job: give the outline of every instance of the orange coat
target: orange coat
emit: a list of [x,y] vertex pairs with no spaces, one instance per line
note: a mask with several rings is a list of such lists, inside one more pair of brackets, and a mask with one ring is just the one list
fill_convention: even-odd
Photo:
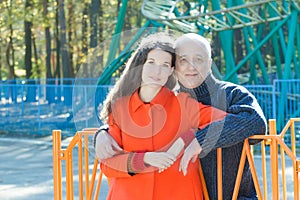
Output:
[[[166,151],[175,140],[179,137],[186,137],[183,133],[191,133],[190,128],[202,128],[212,121],[223,119],[227,113],[209,106],[204,105],[198,102],[185,93],[179,93],[177,96],[171,91],[164,86],[160,91],[150,103],[145,103],[140,100],[137,90],[131,97],[124,97],[116,101],[113,107],[112,113],[109,118],[109,132],[111,135],[124,150],[124,153],[102,161],[101,168],[105,175],[111,180],[107,199],[116,200],[170,200],[199,200],[203,199],[202,188],[199,176],[199,162],[194,163],[190,162],[188,168],[186,177],[179,171],[180,155],[172,166],[160,173],[154,167],[143,165],[135,165],[135,175],[128,173],[128,162],[133,153],[130,152]],[[143,161],[143,153],[135,153],[136,157]],[[185,139],[186,145],[194,138],[192,133],[192,137]]]

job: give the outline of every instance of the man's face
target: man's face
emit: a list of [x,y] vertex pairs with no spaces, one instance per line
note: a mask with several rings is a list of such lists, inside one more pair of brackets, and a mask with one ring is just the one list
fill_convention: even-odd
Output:
[[211,68],[211,59],[209,56],[208,51],[203,44],[198,41],[191,40],[191,39],[186,38],[179,41],[176,46],[176,64],[175,71],[179,81],[184,87],[192,89],[199,86],[204,81],[208,74]]

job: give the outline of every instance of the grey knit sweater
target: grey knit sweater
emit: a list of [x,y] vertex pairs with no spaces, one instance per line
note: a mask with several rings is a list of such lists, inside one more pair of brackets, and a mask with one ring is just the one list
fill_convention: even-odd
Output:
[[[210,198],[213,200],[217,200],[217,176],[216,153],[216,148],[222,147],[223,173],[223,200],[231,200],[243,145],[243,140],[248,137],[255,134],[266,134],[266,128],[267,126],[265,117],[256,99],[245,87],[231,83],[217,80],[211,75],[209,75],[204,82],[198,87],[192,90],[184,88],[181,84],[181,91],[188,92],[200,102],[207,105],[211,105],[227,112],[228,114],[224,120],[213,123],[203,129],[198,131],[195,135],[203,150],[200,155],[201,162]],[[256,199],[256,194],[248,162],[246,162],[240,187],[239,194],[239,199]]]

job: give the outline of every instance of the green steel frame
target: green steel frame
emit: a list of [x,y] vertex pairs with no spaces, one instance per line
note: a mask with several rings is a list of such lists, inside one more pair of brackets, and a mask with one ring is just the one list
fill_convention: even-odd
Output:
[[[116,57],[116,54],[123,25],[127,6],[127,0],[123,0],[114,34],[119,36],[111,42],[110,50],[105,69],[99,80],[99,84],[110,84],[110,79],[112,75],[127,59],[130,55],[134,43],[146,32],[148,27],[166,27],[184,32],[195,32],[199,34],[204,35],[212,31],[217,31],[220,39],[223,58],[225,62],[226,72],[222,75],[218,72],[217,68],[213,65],[213,71],[219,78],[239,84],[238,71],[242,68],[249,62],[250,67],[248,83],[259,84],[258,80],[257,71],[261,73],[264,84],[272,84],[268,72],[268,67],[261,52],[261,48],[269,42],[273,43],[270,49],[270,56],[274,58],[274,64],[276,67],[276,74],[278,79],[300,79],[300,26],[299,22],[300,4],[299,0],[262,0],[258,1],[246,0],[227,0],[226,4],[220,0],[200,0],[191,2],[191,8],[182,14],[178,10],[177,5],[182,1],[174,0],[144,0],[141,11],[148,20],[138,33],[134,37],[130,43]],[[243,48],[246,53],[245,57],[237,63],[235,63],[235,56],[233,52],[233,46],[238,45],[234,39],[234,29],[241,29],[243,34],[244,42]],[[281,123],[285,107],[287,88],[283,85],[281,93],[280,106],[276,122]],[[262,32],[264,28],[269,28],[270,32],[266,35],[262,37]],[[288,30],[288,35],[284,35],[283,29]],[[281,59],[281,55],[284,55],[284,59]]]

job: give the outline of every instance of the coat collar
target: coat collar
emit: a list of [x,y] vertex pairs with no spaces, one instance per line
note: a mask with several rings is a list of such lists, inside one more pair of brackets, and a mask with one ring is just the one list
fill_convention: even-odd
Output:
[[134,92],[131,98],[131,103],[132,111],[134,112],[140,107],[146,104],[154,105],[158,104],[163,106],[164,107],[167,102],[168,98],[168,97],[172,95],[172,91],[167,88],[168,87],[163,86],[155,97],[148,103],[143,102],[140,98],[139,95],[139,89]]

